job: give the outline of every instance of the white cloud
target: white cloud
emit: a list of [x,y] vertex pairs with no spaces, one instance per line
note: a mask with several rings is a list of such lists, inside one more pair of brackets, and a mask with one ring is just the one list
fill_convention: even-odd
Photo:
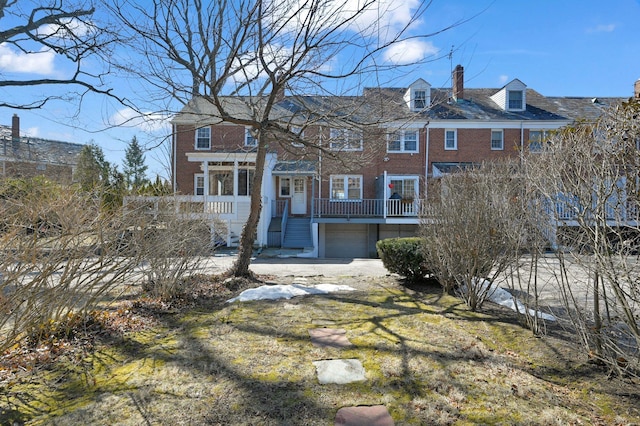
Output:
[[0,45],[0,69],[7,72],[30,73],[44,75],[50,75],[54,73],[54,61],[55,53],[50,50],[44,50],[34,53],[25,53],[16,51],[10,48],[5,42]]
[[498,77],[499,84],[503,85],[507,83],[509,78],[509,76],[503,74]]
[[419,25],[419,21],[414,21],[414,13],[423,3],[419,0],[379,0],[375,1],[361,0],[329,0],[321,2],[301,0],[271,0],[267,9],[272,13],[267,17],[272,21],[278,21],[277,26],[292,32],[301,33],[308,29],[313,33],[339,28],[356,32],[366,37],[378,37],[383,41],[408,25]]
[[587,29],[588,34],[589,33],[596,33],[611,32],[615,31],[617,25],[613,24],[599,24],[599,25]]
[[418,62],[429,56],[434,55],[440,50],[432,44],[434,43],[415,39],[417,40],[405,40],[394,44],[385,50],[384,55],[384,60],[393,64],[404,65]]
[[[255,80],[257,78],[265,78],[266,76],[257,52],[252,52],[234,58],[232,68],[239,71],[232,76],[237,83],[242,83]],[[267,64],[268,68],[274,70],[280,68],[288,68],[283,66],[286,61],[291,61],[292,49],[285,47],[271,44],[264,47],[262,57]]]
[[39,137],[40,131],[38,127],[30,127],[23,131],[24,135],[24,136],[29,137],[35,138]]
[[151,133],[163,131],[167,131],[170,129],[169,118],[160,114],[147,112],[148,113],[139,113],[130,108],[124,108],[115,112],[110,118],[109,123],[117,126],[130,127],[134,127],[146,132]]
[[77,37],[84,37],[93,29],[92,25],[86,23],[74,18],[70,18],[62,21],[62,25],[58,24],[47,24],[38,28],[37,35],[42,36],[61,38],[68,38],[72,34]]

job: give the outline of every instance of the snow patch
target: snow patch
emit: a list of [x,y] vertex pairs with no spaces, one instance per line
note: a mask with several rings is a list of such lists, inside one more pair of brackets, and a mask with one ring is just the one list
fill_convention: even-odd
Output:
[[488,280],[484,280],[482,284],[482,290],[488,289],[487,294],[487,299],[495,303],[508,308],[514,311],[521,313],[527,312],[531,316],[540,318],[549,321],[556,321],[555,316],[531,309],[527,309],[523,303],[506,290],[497,286],[493,286]]
[[356,291],[352,287],[344,285],[326,284],[321,284],[309,286],[298,284],[292,284],[290,285],[264,285],[259,287],[246,290],[236,297],[228,300],[227,303],[232,303],[238,301],[266,300],[287,299],[297,296],[325,294],[341,291]]

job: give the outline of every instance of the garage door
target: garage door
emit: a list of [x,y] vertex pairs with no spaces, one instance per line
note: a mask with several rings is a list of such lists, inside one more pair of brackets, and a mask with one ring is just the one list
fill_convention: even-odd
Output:
[[327,224],[325,230],[325,257],[330,258],[365,258],[369,257],[368,251],[367,224]]
[[419,235],[419,230],[418,225],[400,224],[381,224],[379,227],[379,240],[390,238],[399,238],[414,237]]

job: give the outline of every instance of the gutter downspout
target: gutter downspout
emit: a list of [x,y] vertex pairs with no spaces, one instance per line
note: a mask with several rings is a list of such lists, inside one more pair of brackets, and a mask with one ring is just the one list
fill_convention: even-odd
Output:
[[172,139],[172,143],[173,147],[172,152],[172,185],[174,196],[177,191],[177,175],[176,171],[177,163],[177,128],[176,124],[171,125],[173,129]]
[[424,199],[427,200],[428,182],[429,157],[429,139],[430,131],[429,127],[430,122],[428,121],[423,127],[425,135],[425,178],[424,195]]
[[523,121],[521,121],[520,124],[520,128],[521,146],[521,151],[524,155],[524,134]]

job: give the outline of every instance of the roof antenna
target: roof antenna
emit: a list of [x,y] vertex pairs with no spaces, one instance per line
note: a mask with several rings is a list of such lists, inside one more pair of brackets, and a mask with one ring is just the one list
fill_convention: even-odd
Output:
[[448,103],[452,101],[451,100],[453,96],[453,83],[454,85],[453,78],[453,70],[452,59],[454,47],[454,45],[452,45],[450,51],[448,55],[448,58],[450,62],[450,70],[449,77],[451,80],[450,89],[448,99]]

